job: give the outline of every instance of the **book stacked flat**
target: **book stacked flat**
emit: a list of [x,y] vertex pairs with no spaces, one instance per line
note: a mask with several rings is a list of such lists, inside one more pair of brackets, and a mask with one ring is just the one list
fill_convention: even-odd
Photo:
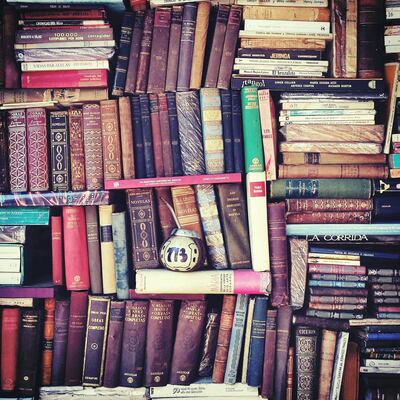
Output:
[[398,55],[400,52],[400,2],[396,0],[385,0],[386,24],[384,31],[384,38],[385,52],[388,54],[394,54]]
[[34,5],[18,11],[18,29],[16,33],[14,46],[16,61],[20,63],[21,69],[21,88],[44,88],[48,87],[57,88],[103,88],[108,86],[107,78],[109,66],[109,59],[113,56],[115,44],[112,27],[107,20],[106,10],[101,6],[88,8],[80,7],[70,7],[66,9],[52,9],[45,5],[39,6]]
[[1,243],[0,246],[0,285],[19,285],[23,283],[23,245],[19,244]]

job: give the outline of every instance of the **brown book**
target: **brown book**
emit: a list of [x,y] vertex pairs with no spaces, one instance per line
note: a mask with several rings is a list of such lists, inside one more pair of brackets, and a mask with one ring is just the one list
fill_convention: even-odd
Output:
[[290,165],[279,165],[279,171],[278,175],[280,179],[293,178],[309,178],[313,179],[324,178],[359,178],[378,179],[387,178],[389,170],[387,166],[383,165],[350,165],[346,164],[342,165],[341,164],[335,165],[334,164],[328,165],[318,165],[307,164],[303,165],[298,165],[294,166]]
[[173,216],[170,210],[167,206],[166,203],[172,206],[173,205],[171,191],[170,187],[156,187],[155,190],[156,202],[157,200],[158,216],[161,230],[162,240],[164,241],[170,237],[172,230],[176,228],[176,224]]
[[289,304],[288,277],[287,241],[286,234],[285,209],[285,202],[280,202],[278,203],[268,203],[267,207],[268,215],[268,234],[270,246],[270,266],[272,278],[271,306],[276,307]]
[[167,384],[169,380],[170,365],[172,350],[173,320],[174,300],[150,300],[147,329],[145,379],[144,386],[163,386]]
[[289,347],[288,357],[287,372],[287,379],[286,396],[286,400],[292,400],[293,398],[293,388],[294,378],[293,380],[294,372],[294,347]]
[[344,142],[280,142],[279,147],[280,152],[284,153],[287,152],[315,153],[350,154],[381,154],[382,150],[382,145],[377,143]]
[[283,164],[290,164],[294,165],[303,164],[386,164],[386,154],[363,155],[365,154],[340,154],[318,153],[282,153]]
[[262,397],[269,398],[273,399],[274,389],[274,379],[275,361],[276,339],[276,326],[277,310],[268,309],[267,312],[266,328],[265,345],[264,351],[263,374],[261,392]]
[[79,103],[88,102],[94,102],[108,99],[108,89],[98,88],[81,88],[59,89],[55,88],[50,91],[51,96],[50,100],[56,101],[61,104],[67,106],[74,102],[81,102]]
[[280,37],[275,37],[271,38],[250,38],[252,39],[244,38],[240,38],[240,48],[259,48],[276,49],[277,41],[279,41],[279,47],[282,49],[295,49],[300,50],[304,49],[323,50],[325,49],[326,40],[314,39],[290,39],[284,40]]
[[224,295],[221,316],[220,324],[217,342],[217,346],[215,356],[212,378],[212,383],[223,383],[225,374],[231,334],[233,323],[234,314],[236,301],[236,296],[232,295]]
[[163,156],[164,158],[160,123],[159,114],[158,98],[156,94],[150,94],[149,96],[150,116],[151,124],[152,142],[154,158],[155,170],[157,177],[161,177],[165,176],[164,165]]
[[336,343],[337,332],[325,329],[323,329],[322,332],[321,348],[320,353],[320,370],[319,381],[318,396],[318,400],[329,400],[330,389],[333,371]]
[[312,302],[311,299],[307,307],[310,309],[326,311],[356,311],[360,310],[361,311],[365,310],[366,306],[366,304],[333,304],[335,303],[328,304],[330,303]]
[[286,223],[291,224],[322,224],[326,223],[335,224],[350,224],[348,223],[366,224],[371,223],[372,211],[348,211],[350,212],[339,211],[337,212],[333,211],[323,212],[313,211],[311,212],[295,213],[291,213],[287,215]]
[[83,115],[81,107],[72,107],[68,109],[69,123],[70,145],[71,178],[71,187],[72,191],[82,191],[86,189],[85,170],[84,136],[83,127]]
[[19,74],[17,64],[15,58],[14,48],[16,25],[16,19],[14,9],[12,6],[8,5],[3,7],[4,14],[2,19],[3,21],[3,42],[4,46],[2,49],[4,60],[4,85],[6,89],[15,89],[20,87],[19,82]]
[[243,6],[243,19],[260,19],[275,20],[298,21],[309,21],[330,22],[330,12],[329,8],[307,7],[291,7],[268,6],[269,7],[261,6],[252,6]]
[[55,298],[49,298],[45,299],[44,308],[44,324],[43,331],[42,354],[41,379],[41,385],[50,385],[51,381],[52,368],[53,346],[54,335],[55,317]]
[[206,323],[204,331],[203,339],[198,371],[198,375],[202,377],[211,376],[214,363],[215,354],[217,345],[218,334],[220,321],[220,314],[216,312],[212,311],[207,314]]
[[302,325],[315,328],[323,329],[327,329],[337,331],[348,331],[350,327],[349,322],[346,320],[320,318],[318,317],[313,317],[301,315],[293,315],[293,325]]
[[373,199],[286,199],[286,209],[288,213],[305,212],[324,212],[329,211],[338,212],[346,211],[344,212],[353,211],[373,211]]
[[332,9],[331,16],[331,23],[333,38],[331,50],[331,72],[333,77],[337,78],[341,78],[345,77],[345,51],[347,43],[346,38],[347,40],[346,33],[347,29],[346,18],[346,5],[347,1],[339,0],[331,0],[331,5]]
[[172,152],[170,131],[169,122],[169,118],[167,98],[165,93],[158,94],[159,119],[162,144],[163,163],[164,169],[164,176],[174,176],[173,165],[173,157]]
[[295,310],[303,307],[305,295],[307,277],[308,263],[307,265],[308,251],[308,241],[305,239],[298,239],[290,238],[289,242],[291,266],[290,287],[290,303]]
[[358,14],[357,10],[358,2],[357,0],[351,0],[346,2],[346,27],[345,50],[343,58],[344,62],[344,77],[349,78],[357,78],[357,47],[358,27],[357,18]]
[[348,344],[345,363],[342,383],[341,398],[344,400],[359,400],[359,380],[360,358],[359,347],[357,343],[350,341]]
[[106,100],[100,102],[102,129],[103,155],[104,180],[118,180],[122,178],[121,155],[121,151],[120,134],[118,114],[118,105],[117,100]]
[[211,6],[210,2],[203,1],[198,3],[194,41],[193,54],[191,70],[190,81],[190,89],[200,89],[202,80],[204,61],[206,47],[208,27],[209,27],[209,21]]
[[174,347],[171,365],[170,384],[183,385],[192,384],[197,372],[196,368],[198,360],[206,309],[206,301],[182,301],[180,307]]
[[119,97],[118,102],[120,129],[121,150],[122,154],[122,173],[123,179],[135,179],[135,174],[134,149],[133,135],[132,118],[130,101],[129,97]]

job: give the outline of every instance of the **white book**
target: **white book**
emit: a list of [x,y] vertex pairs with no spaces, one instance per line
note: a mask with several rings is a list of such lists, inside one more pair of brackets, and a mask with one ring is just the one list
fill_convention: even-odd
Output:
[[296,71],[275,70],[275,69],[268,70],[254,69],[242,69],[242,68],[238,70],[238,74],[241,75],[253,76],[257,76],[262,75],[260,76],[285,77],[322,77],[324,73],[320,72],[316,72]]
[[384,42],[385,46],[394,45],[400,45],[400,35],[392,35],[390,36],[384,36]]
[[317,110],[284,110],[280,111],[280,115],[285,117],[300,116],[322,116],[339,115],[346,116],[353,115],[376,115],[376,110],[352,110],[354,109],[346,110],[341,110],[331,109],[333,110],[325,109],[319,109]]
[[373,110],[375,105],[374,106],[374,101],[354,101],[340,100],[330,101],[324,100],[320,101],[312,100],[291,100],[289,101],[281,101],[282,110],[300,110],[305,109],[309,110],[322,109],[338,109],[343,110],[356,109],[366,109]]
[[277,65],[280,66],[311,66],[328,67],[328,60],[291,60],[283,59],[285,60],[277,59],[273,59],[251,58],[241,58],[239,57],[234,60],[234,64],[258,65],[273,66]]
[[392,142],[400,142],[400,134],[392,134]]
[[251,5],[270,6],[294,7],[292,6],[300,7],[328,7],[328,0],[235,0],[235,3],[241,5]]
[[34,305],[34,299],[32,298],[0,298],[0,306],[17,307],[33,307]]
[[244,26],[245,30],[284,32],[285,33],[330,33],[330,22],[298,21],[277,20],[255,19],[246,19],[244,22]]
[[325,259],[338,260],[342,260],[340,259],[347,260],[359,260],[362,258],[361,257],[356,255],[342,254],[330,254],[320,253],[308,252],[308,257]]
[[400,17],[400,7],[386,7],[386,18],[389,19],[399,19]]
[[360,368],[360,372],[363,373],[367,373],[378,374],[376,373],[383,374],[399,374],[400,376],[400,368],[393,367],[367,367],[361,366]]
[[72,48],[79,48],[90,47],[88,48],[97,47],[115,47],[115,40],[107,40],[105,41],[78,41],[74,42],[40,43],[14,44],[14,48],[17,50],[36,49]]
[[22,284],[23,276],[24,275],[20,272],[0,272],[0,284],[5,285],[18,285]]
[[325,264],[332,265],[330,264],[341,265],[360,266],[362,261],[358,260],[352,260],[338,259],[334,259],[314,257],[308,257],[308,263],[315,264]]
[[22,245],[18,244],[4,244],[0,245],[0,260],[3,259],[20,259],[21,257],[21,251],[23,247]]
[[389,54],[390,53],[399,53],[400,51],[400,45],[387,45],[389,46],[385,46],[385,52]]
[[313,152],[318,153],[341,154],[380,154],[382,151],[382,145],[374,143],[368,143],[346,142],[345,143],[315,142],[311,143],[307,142],[281,142],[279,147],[281,152],[298,152],[302,153]]
[[30,71],[50,71],[77,70],[100,69],[109,69],[109,64],[108,60],[95,60],[91,61],[63,61],[31,62],[25,62],[21,63],[21,71],[25,72]]
[[57,101],[47,101],[45,102],[32,102],[22,103],[4,104],[0,106],[0,110],[5,110],[24,109],[28,108],[45,107],[51,107],[55,105]]
[[0,259],[0,271],[1,273],[6,272],[20,272],[21,270],[21,260],[19,259]]
[[251,330],[253,317],[255,302],[255,298],[250,298],[248,308],[246,325],[245,330],[245,334],[242,366],[241,383],[246,385],[247,381],[247,375],[248,363],[250,344],[251,334]]
[[304,123],[305,124],[310,123],[317,124],[316,120],[317,121],[321,121],[322,125],[325,120],[327,124],[331,122],[339,124],[361,124],[364,122],[367,124],[375,124],[375,115],[349,115],[345,117],[341,115],[336,115],[314,116],[280,116],[279,119],[280,122]]
[[368,318],[364,318],[366,319],[358,320],[355,319],[349,320],[349,325],[352,326],[367,326],[372,325],[383,326],[387,325],[388,326],[399,325],[399,320],[397,319],[384,319]]
[[233,69],[236,70],[247,70],[247,69],[251,70],[253,69],[269,71],[289,71],[304,72],[302,71],[309,72],[316,72],[327,73],[327,66],[318,66],[310,65],[306,66],[300,65],[277,65],[249,64],[240,64],[234,64]]
[[253,30],[248,29],[244,30],[239,30],[239,38],[255,38],[276,39],[274,40],[285,39],[287,40],[292,39],[311,39],[328,40],[332,40],[333,36],[329,33],[311,32],[312,33],[300,32],[283,32],[276,30]]
[[368,367],[383,367],[400,368],[400,360],[395,360],[377,359],[366,359],[365,362],[365,366]]
[[[311,117],[311,119],[304,120],[300,120],[300,119],[296,121],[288,120],[279,121],[281,125],[297,124],[312,125],[316,124],[337,125],[348,125],[350,121],[349,119],[345,120],[341,119],[342,120],[331,119],[328,117],[323,118],[319,118]],[[354,124],[361,125],[375,125],[375,121],[374,120],[366,119],[359,119],[355,120],[351,120]]]
[[340,396],[343,375],[348,343],[349,339],[349,332],[339,332],[336,346],[335,355],[334,365],[332,379],[330,391],[329,400],[339,400]]

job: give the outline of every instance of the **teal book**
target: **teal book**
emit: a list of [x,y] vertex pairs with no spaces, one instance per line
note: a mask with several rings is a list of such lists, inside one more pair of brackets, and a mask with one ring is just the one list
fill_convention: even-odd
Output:
[[219,89],[213,88],[202,88],[200,91],[200,101],[202,125],[205,165],[207,174],[217,174],[225,172],[224,159],[224,147],[222,122],[221,101],[219,93]]
[[49,207],[8,207],[6,208],[0,208],[0,225],[49,225]]
[[246,86],[241,91],[242,113],[243,137],[244,147],[245,173],[254,172],[261,172],[265,171],[263,152],[262,136],[260,119],[260,115],[257,86]]
[[128,299],[129,281],[129,270],[127,246],[126,233],[126,212],[121,212],[117,213],[112,213],[112,229],[114,248],[114,254],[116,274],[116,286],[118,299]]
[[400,154],[390,154],[389,157],[389,164],[390,168],[396,169],[400,168]]

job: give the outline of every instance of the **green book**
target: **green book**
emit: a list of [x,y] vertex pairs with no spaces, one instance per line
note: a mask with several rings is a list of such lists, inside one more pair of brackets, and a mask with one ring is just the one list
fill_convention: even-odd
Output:
[[49,225],[49,207],[6,207],[4,208],[0,208],[0,225]]
[[254,172],[261,172],[265,171],[263,152],[262,137],[259,109],[257,86],[247,86],[241,89],[242,115],[244,147],[245,163],[245,173]]

